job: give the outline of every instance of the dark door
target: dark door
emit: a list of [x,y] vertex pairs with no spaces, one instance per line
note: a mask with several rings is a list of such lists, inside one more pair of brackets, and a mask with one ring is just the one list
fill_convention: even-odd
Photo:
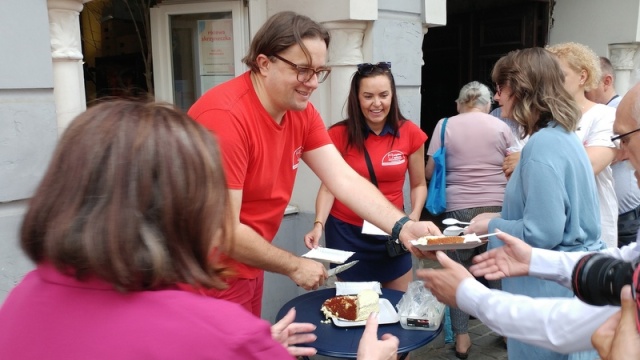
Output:
[[494,63],[502,56],[512,50],[537,46],[546,46],[547,40],[549,17],[549,3],[538,1],[525,2],[519,1],[515,4],[506,4],[503,2],[473,2],[480,4],[469,5],[462,9],[455,0],[449,0],[448,11],[454,6],[456,12],[448,14],[447,26],[432,28],[424,35],[423,48],[424,65],[422,71],[422,87],[421,128],[431,137],[435,125],[442,117],[457,115],[455,100],[461,87],[472,80],[479,81],[493,88],[490,75]]

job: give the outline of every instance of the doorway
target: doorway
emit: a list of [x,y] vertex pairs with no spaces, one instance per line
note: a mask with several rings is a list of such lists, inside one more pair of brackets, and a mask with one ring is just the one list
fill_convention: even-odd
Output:
[[423,51],[424,63],[422,72],[421,129],[431,137],[436,124],[440,119],[457,114],[455,102],[461,87],[467,83],[475,80],[493,88],[490,75],[494,63],[502,56],[512,50],[538,46],[542,47],[547,44],[550,19],[550,5],[548,1],[492,1],[472,2],[461,0],[448,0],[447,5],[448,18],[446,26],[428,29],[423,41]]

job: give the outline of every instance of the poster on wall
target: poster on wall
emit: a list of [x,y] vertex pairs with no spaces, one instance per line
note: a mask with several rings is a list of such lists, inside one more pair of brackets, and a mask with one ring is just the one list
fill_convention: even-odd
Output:
[[200,76],[233,76],[235,73],[234,62],[233,23],[232,19],[216,19],[212,20],[198,20],[198,47],[200,67]]

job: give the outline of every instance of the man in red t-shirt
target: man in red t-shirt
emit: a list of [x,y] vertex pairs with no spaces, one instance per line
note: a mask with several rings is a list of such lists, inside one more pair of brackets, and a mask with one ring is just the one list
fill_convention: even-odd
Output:
[[[428,234],[441,234],[433,223],[411,221],[382,195],[370,182],[357,174],[343,159],[331,142],[319,113],[309,101],[311,94],[331,71],[326,62],[329,34],[325,28],[307,17],[290,12],[282,12],[271,17],[254,36],[248,55],[242,60],[251,69],[244,74],[205,93],[189,110],[189,115],[208,129],[217,137],[222,150],[223,161],[236,224],[233,249],[227,252],[236,276],[228,281],[229,288],[209,295],[239,303],[260,317],[263,283],[263,269],[288,276],[297,284],[307,290],[314,289],[323,284],[327,276],[325,268],[321,263],[294,255],[271,244],[283,218],[285,209],[290,199],[300,160],[304,160],[336,197],[359,215],[401,240],[410,249],[410,240]],[[415,254],[423,256],[416,248]]]

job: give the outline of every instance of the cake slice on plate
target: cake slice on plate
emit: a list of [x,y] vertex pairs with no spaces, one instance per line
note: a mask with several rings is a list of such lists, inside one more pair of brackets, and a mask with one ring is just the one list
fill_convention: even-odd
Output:
[[347,295],[338,296],[327,299],[322,305],[321,310],[325,315],[327,319],[334,317],[342,320],[353,321],[359,321],[366,320],[372,312],[379,312],[379,296],[376,291],[367,289],[359,292],[357,296]]

